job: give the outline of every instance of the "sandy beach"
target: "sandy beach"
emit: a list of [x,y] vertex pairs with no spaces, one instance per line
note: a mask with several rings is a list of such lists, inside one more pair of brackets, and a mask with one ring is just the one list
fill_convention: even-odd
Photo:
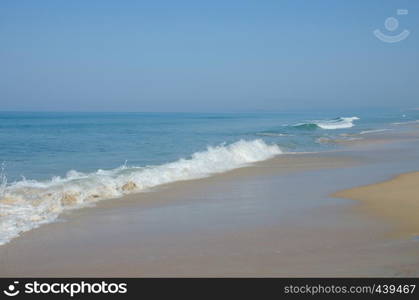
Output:
[[105,278],[200,277],[283,277],[274,283],[275,296],[312,295],[417,294],[419,274],[419,76],[418,1],[404,1],[398,4],[380,1],[72,1],[1,1],[0,102],[0,278],[4,283],[0,295],[50,295],[67,297],[98,294],[142,297],[142,286],[132,283],[128,295],[127,279],[107,283]]
[[374,184],[354,188],[342,191],[334,194],[335,197],[352,199],[361,201],[357,207],[357,209],[367,212],[367,213],[382,217],[395,224],[396,228],[395,234],[410,237],[419,237],[419,219],[417,215],[419,208],[419,172],[413,172],[399,175],[390,180]]
[[[418,241],[414,239],[419,224],[415,215],[418,173],[404,174],[384,183],[373,184],[400,173],[412,171],[411,159],[418,159],[416,152],[411,150],[418,145],[416,139],[407,138],[399,140],[389,139],[387,143],[366,143],[362,148],[358,141],[350,150],[313,154],[285,155],[247,167],[203,179],[179,182],[157,187],[152,191],[101,202],[93,207],[67,212],[56,222],[39,227],[0,247],[0,276],[104,276],[109,277],[128,276],[175,277],[252,276],[260,277],[281,276],[419,276]],[[397,230],[404,235],[389,235]]]

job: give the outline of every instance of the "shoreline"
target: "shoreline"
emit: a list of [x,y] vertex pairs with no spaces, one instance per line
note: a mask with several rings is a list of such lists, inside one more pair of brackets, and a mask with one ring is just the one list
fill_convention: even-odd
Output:
[[19,237],[0,247],[0,277],[95,277],[99,276],[114,277],[229,277],[233,276],[256,277],[350,276],[354,277],[371,276],[381,277],[398,276],[419,276],[417,242],[410,238],[387,236],[394,228],[393,222],[363,213],[356,213],[359,202],[329,197],[334,192],[379,181],[401,170],[410,170],[412,157],[405,155],[397,161],[399,168],[387,167],[392,157],[400,157],[400,153],[412,153],[411,140],[406,144],[394,143],[386,147],[380,141],[375,149],[370,141],[363,148],[358,144],[346,151],[281,155],[275,158],[206,178],[177,182],[159,186],[147,192],[128,195],[121,198],[98,202],[94,206],[63,213],[57,221],[24,233]]

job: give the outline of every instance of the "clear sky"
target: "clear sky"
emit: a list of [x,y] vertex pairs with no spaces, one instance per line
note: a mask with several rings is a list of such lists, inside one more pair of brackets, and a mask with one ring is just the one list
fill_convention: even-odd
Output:
[[[183,1],[92,1],[68,0],[62,1],[0,0],[0,110],[57,111],[275,111],[294,109],[374,107],[419,107],[419,1],[388,0],[366,1],[330,0],[254,1],[239,0]],[[389,35],[396,35],[406,29],[411,32],[408,38],[397,43],[385,43],[372,34],[376,28]],[[392,15],[399,21],[399,27],[393,31],[385,30],[384,21]],[[397,15],[397,9],[408,9],[408,15]]]

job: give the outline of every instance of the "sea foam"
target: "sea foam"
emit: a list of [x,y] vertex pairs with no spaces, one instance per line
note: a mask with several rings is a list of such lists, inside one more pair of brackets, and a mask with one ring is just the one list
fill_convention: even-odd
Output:
[[23,180],[9,184],[8,185],[5,176],[0,186],[0,245],[6,243],[21,233],[53,221],[64,211],[83,207],[101,200],[120,197],[126,194],[141,192],[162,184],[185,180],[197,179],[245,166],[255,162],[266,160],[282,153],[278,145],[269,145],[259,139],[250,141],[241,140],[231,144],[224,144],[214,147],[208,147],[206,151],[197,152],[188,158],[161,165],[144,167],[128,166],[124,165],[118,168],[110,170],[98,170],[92,173],[84,173],[70,170],[65,177],[55,177],[47,181]]
[[350,128],[354,126],[354,121],[359,120],[359,118],[357,117],[341,117],[330,120],[320,120],[312,121],[304,123],[300,123],[293,126],[293,127],[303,129],[314,129],[318,128],[330,130],[341,129]]
[[398,122],[392,123],[392,125],[408,125],[415,124],[419,123],[419,120],[411,120],[413,121]]
[[359,134],[363,135],[366,134],[383,133],[382,132],[390,131],[392,129],[377,129],[373,130],[369,130],[361,131]]

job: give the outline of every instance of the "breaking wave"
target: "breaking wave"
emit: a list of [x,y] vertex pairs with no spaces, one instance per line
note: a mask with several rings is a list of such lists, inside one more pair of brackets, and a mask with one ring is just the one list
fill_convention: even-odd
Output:
[[282,153],[278,145],[269,145],[259,139],[250,141],[241,140],[228,145],[224,144],[214,147],[208,147],[206,151],[193,153],[191,157],[162,165],[142,167],[133,166],[129,167],[125,165],[111,170],[98,170],[92,173],[84,173],[70,170],[65,177],[55,177],[47,181],[24,180],[8,184],[3,171],[0,186],[0,245],[6,243],[17,236],[22,232],[38,227],[42,224],[54,221],[63,211],[82,207],[101,200],[120,197],[126,194],[145,191],[150,188],[166,183],[201,178],[245,166],[252,163],[265,160]]
[[294,128],[307,130],[318,129],[318,128],[323,129],[329,130],[340,129],[350,128],[354,126],[354,121],[359,120],[359,118],[357,117],[340,117],[330,120],[324,120],[312,121],[304,123],[300,123],[293,126]]

